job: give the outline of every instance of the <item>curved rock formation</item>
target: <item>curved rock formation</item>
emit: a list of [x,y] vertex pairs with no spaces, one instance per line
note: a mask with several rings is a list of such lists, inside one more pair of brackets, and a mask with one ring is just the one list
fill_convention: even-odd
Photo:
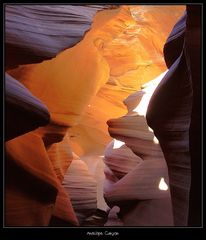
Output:
[[[82,29],[86,29],[95,11],[102,8],[102,6],[60,6],[55,10],[54,6],[23,6],[24,12],[16,11],[21,7],[6,5],[6,31],[8,47],[13,53],[6,50],[9,70],[7,72],[30,90],[33,95],[46,104],[51,116],[50,123],[45,127],[40,128],[7,142],[6,147],[8,158],[6,192],[6,213],[7,225],[25,225],[35,226],[39,225],[62,226],[78,225],[95,206],[95,190],[94,178],[98,179],[97,194],[97,207],[106,208],[102,194],[103,164],[102,159],[105,146],[111,139],[107,132],[106,121],[111,118],[122,116],[125,112],[125,107],[121,101],[136,90],[145,82],[161,73],[166,67],[162,58],[162,47],[167,35],[176,21],[177,17],[181,15],[184,7],[171,7],[174,11],[169,11],[169,7],[161,7],[157,8],[136,6],[123,6],[99,12],[95,15],[91,29],[84,36],[81,42],[73,41],[73,31],[82,36]],[[87,15],[85,24],[75,22],[83,28],[65,30],[66,39],[58,36],[62,29],[57,27],[65,18],[79,20],[83,9],[88,9],[83,14]],[[72,177],[74,185],[75,179],[72,174],[72,170],[80,176],[76,184],[82,186],[85,193],[89,190],[94,191],[88,197],[92,204],[87,206],[83,198],[78,199],[78,194],[70,183]],[[161,196],[167,207],[170,203],[165,201],[168,195],[155,189],[158,169],[165,175],[165,166],[160,165],[152,172],[153,181],[150,186],[153,191],[152,197]],[[137,160],[136,155],[126,149],[125,153],[134,158],[130,165],[117,169],[116,173],[120,182],[124,177],[122,176],[131,170]],[[159,157],[159,148],[153,146],[154,144],[145,145],[143,141],[145,162],[155,153]],[[146,127],[140,136],[152,142],[153,134]],[[153,224],[149,215],[148,224],[142,214],[138,220],[137,225]],[[124,222],[135,224],[128,212],[123,214]],[[89,165],[88,172],[80,160],[75,159],[73,152]],[[157,203],[153,200],[145,201],[150,206],[160,206],[158,198]],[[138,119],[145,126],[144,119],[133,116],[131,123],[135,126],[134,122]],[[161,29],[162,35],[158,34],[158,38],[154,41],[154,37],[157,28]],[[26,52],[28,58],[18,55],[18,50]],[[165,223],[172,224],[166,210]],[[71,48],[60,51],[71,44],[78,43]],[[136,96],[131,104],[131,111],[136,102]],[[28,187],[28,184],[35,185],[35,191]],[[142,197],[147,199],[151,197],[148,192]],[[136,211],[143,205],[135,203]],[[22,25],[22,19],[28,19],[27,24]],[[39,188],[42,195],[34,196]],[[141,75],[141,79],[136,80],[136,73]],[[105,212],[96,212],[104,217],[105,222]],[[164,216],[162,216],[157,224],[161,225]],[[45,22],[45,12],[50,13]],[[15,182],[16,176],[20,178],[20,182]],[[169,22],[164,20],[169,13]],[[48,198],[44,193],[48,187]],[[58,30],[51,36],[51,30]],[[14,65],[19,65],[17,68],[11,69]],[[25,178],[21,179],[22,170]],[[38,45],[36,39],[41,39]],[[131,146],[134,152],[138,150]],[[46,25],[39,24],[44,21]],[[45,28],[44,35],[41,31]],[[74,21],[70,24],[74,26]],[[60,43],[62,47],[59,51]],[[137,164],[137,168],[142,164]],[[20,220],[25,217],[25,221]],[[137,196],[133,196],[135,200]]]
[[[165,180],[168,184],[168,177],[167,168],[162,151],[154,135],[146,123],[145,114],[152,92],[162,78],[149,82],[144,89],[132,95],[125,100],[125,104],[128,108],[128,115],[117,119],[108,120],[109,132],[112,137],[121,141],[114,140],[107,148],[105,154],[105,163],[107,167],[105,170],[106,179],[104,193],[107,204],[111,206],[116,205],[120,206],[120,216],[125,226],[173,226],[173,219],[170,198],[170,194]],[[142,112],[142,103],[144,106],[144,112]]]
[[81,40],[87,30],[90,28],[93,18],[97,11],[111,6],[106,5],[80,5],[78,6],[72,5],[13,5],[7,4],[5,8],[6,54],[6,66],[10,68],[18,66],[20,64],[37,63],[56,56],[61,51],[73,46]]
[[[12,139],[18,136],[33,130],[41,126],[48,124],[50,119],[50,115],[46,106],[38,99],[33,95],[31,93],[25,86],[18,81],[13,78],[6,73],[5,76],[5,117],[6,121],[5,124],[6,128],[5,133],[5,140],[7,141]],[[13,122],[15,118],[15,123]]]
[[[61,188],[61,186],[57,179],[51,163],[46,152],[42,139],[37,135],[35,133],[31,132],[6,142],[6,153],[7,157],[6,166],[6,225],[13,226],[44,226],[48,225],[55,206],[54,206],[56,199],[57,193]],[[67,217],[69,220],[74,219],[73,224],[76,220],[75,217],[69,202],[68,201],[67,211],[68,209]],[[38,152],[36,150],[38,145]]]
[[[32,144],[38,136],[38,140],[34,147],[40,151],[40,146],[44,152],[39,158],[39,160],[50,163],[50,175],[56,183],[56,197],[52,200],[54,207],[47,215],[44,222],[38,222],[36,218],[32,220],[33,215],[28,211],[24,213],[32,219],[27,221],[27,225],[47,225],[49,221],[51,225],[61,224],[66,225],[70,224],[77,225],[77,220],[75,215],[68,195],[62,185],[63,176],[71,161],[71,156],[62,157],[65,151],[67,155],[67,150],[62,141],[56,145],[51,145],[57,142],[61,141],[66,133],[67,128],[77,122],[83,110],[91,98],[97,91],[100,85],[104,83],[107,79],[108,71],[107,65],[99,53],[97,48],[93,45],[92,36],[90,32],[90,38],[87,37],[83,43],[79,43],[77,47],[73,48],[61,53],[54,59],[35,65],[30,65],[22,66],[9,72],[30,89],[38,98],[47,103],[51,116],[51,124],[45,128],[39,129],[33,134],[26,134],[23,139],[29,144]],[[31,147],[20,148],[17,140],[6,144],[14,148],[7,148],[8,154],[13,154],[10,161],[15,161],[15,156],[17,162],[21,162],[23,168],[26,161],[32,170],[35,159],[29,161],[27,151]],[[10,219],[10,212],[13,213],[10,202],[15,205],[10,196],[6,207],[7,217],[7,225],[20,224],[22,224],[16,216],[16,221]],[[83,95],[76,94],[77,89],[81,86]],[[41,171],[37,177],[43,178],[44,182],[47,180]],[[89,53],[91,58],[91,62],[86,62],[86,58]],[[24,199],[20,199],[18,203],[24,205]],[[23,185],[19,186],[17,192],[22,191]],[[15,181],[12,181],[11,185],[14,189]],[[87,75],[84,74],[84,66],[87,70]],[[68,82],[68,75],[71,75],[71,81]],[[43,210],[39,216],[46,214]],[[73,60],[69,62],[65,60],[71,58]],[[65,61],[67,67],[61,65]],[[72,92],[68,96],[68,88]],[[79,64],[76,70],[76,61]],[[20,210],[18,214],[23,216]],[[85,55],[79,56],[80,52]],[[20,151],[19,156],[16,151]],[[61,161],[59,158],[59,153],[61,156]],[[25,193],[29,196],[30,192]],[[55,95],[55,101],[52,100]],[[41,165],[40,169],[44,168]],[[8,172],[8,177],[11,177]],[[15,196],[14,192],[11,193]],[[60,69],[61,66],[62,73]]]
[[[140,88],[142,84],[159,75],[161,72],[166,70],[166,66],[162,57],[162,51],[164,43],[168,35],[178,18],[182,15],[185,8],[182,6],[169,8],[168,6],[154,7],[145,6],[142,11],[142,6],[126,6],[119,14],[115,16],[116,21],[111,21],[105,26],[107,31],[111,36],[111,41],[103,39],[102,47],[101,51],[105,58],[109,64],[110,69],[114,69],[110,73],[109,80],[98,92],[91,100],[86,108],[78,125],[73,127],[69,130],[72,149],[83,159],[87,161],[87,163],[98,183],[102,182],[104,178],[102,171],[102,157],[104,154],[104,150],[111,138],[108,134],[106,121],[112,118],[118,118],[126,113],[126,109],[123,100]],[[138,14],[134,15],[136,11],[143,15],[140,23],[138,18]],[[101,209],[106,210],[103,198],[102,200]],[[161,34],[156,34],[157,29],[161,29]],[[104,17],[107,17],[108,11],[104,11]],[[154,39],[154,45],[151,43],[151,39]],[[101,24],[96,15],[95,19]],[[114,30],[112,27],[114,22]],[[159,40],[155,40],[156,36]]]
[[[65,139],[62,140],[65,134],[65,127],[48,125],[48,126],[28,133],[6,142],[6,197],[6,225],[11,226],[47,226],[48,224],[55,225],[60,223],[67,226],[74,225],[78,225],[78,221],[72,207],[68,193],[66,193],[61,183],[64,175],[73,158],[73,156],[69,150],[69,145]],[[22,217],[24,220],[20,221]],[[61,156],[61,162],[59,159]],[[59,143],[54,143],[59,141]],[[47,193],[45,197],[45,192]]]
[[65,190],[69,193],[74,210],[81,226],[82,222],[83,223],[86,218],[94,213],[97,208],[97,183],[91,174],[89,174],[88,168],[85,162],[80,159],[76,158],[72,162],[66,173],[65,172],[63,183],[62,183]]
[[[168,166],[171,192],[173,207],[174,221],[176,226],[185,226],[188,224],[189,202],[189,197],[190,191],[193,199],[197,198],[198,206],[190,205],[193,209],[192,212],[196,212],[196,207],[200,208],[200,178],[198,175],[200,175],[200,147],[196,147],[200,142],[200,138],[196,137],[197,143],[194,142],[193,137],[200,133],[200,120],[195,116],[200,116],[200,91],[197,90],[200,85],[200,7],[187,6],[187,17],[182,18],[175,26],[167,41],[165,48],[165,58],[167,63],[170,68],[168,72],[152,96],[148,109],[147,116],[147,120],[150,127],[154,129],[155,134],[159,140]],[[193,182],[198,183],[196,187],[198,190],[194,190],[195,186],[190,190],[191,181],[191,170],[193,173]],[[191,160],[190,153],[192,153],[193,159],[193,166],[195,173],[191,168]],[[195,219],[200,223],[200,210],[198,211],[199,219]],[[199,150],[194,154],[194,149]],[[194,197],[195,192],[199,194]],[[199,103],[194,105],[193,102]],[[198,167],[194,167],[195,163]],[[193,123],[191,126],[191,120]],[[193,99],[194,92],[195,95]]]

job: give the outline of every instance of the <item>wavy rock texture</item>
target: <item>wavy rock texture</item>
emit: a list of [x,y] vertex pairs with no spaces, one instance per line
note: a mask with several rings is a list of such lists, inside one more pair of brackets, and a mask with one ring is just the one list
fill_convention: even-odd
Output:
[[[166,183],[168,183],[168,177],[167,168],[162,151],[153,133],[148,127],[145,117],[147,106],[152,93],[161,79],[161,78],[148,83],[144,89],[135,93],[125,100],[125,104],[128,108],[128,114],[118,119],[112,119],[108,121],[109,131],[110,135],[116,139],[107,147],[105,154],[105,162],[106,166],[105,173],[106,178],[104,190],[104,196],[107,202],[111,207],[115,204],[120,206],[120,216],[125,226],[173,226],[173,221],[172,210],[171,206],[170,193]],[[142,112],[141,105],[144,104],[144,112]]]
[[[122,28],[118,35],[111,41],[103,44],[103,53],[110,65],[110,78],[109,83],[113,85],[118,86],[122,89],[132,89],[135,91],[139,89],[142,84],[156,77],[162,72],[166,70],[163,58],[163,46],[169,33],[177,20],[182,14],[184,7],[170,6],[128,6],[122,14],[124,14],[119,20],[123,19],[124,20]],[[134,21],[130,21],[129,14]]]
[[[24,163],[28,163],[28,167],[33,170],[33,165],[41,170],[34,173],[26,168],[25,172],[28,173],[28,179],[17,187],[14,177],[8,172],[8,177],[11,181],[11,196],[7,193],[7,225],[26,224],[19,220],[26,215],[25,219],[29,219],[27,225],[77,225],[78,221],[73,210],[68,192],[71,191],[74,208],[79,211],[77,215],[80,220],[82,216],[76,204],[77,200],[75,193],[71,190],[65,191],[62,184],[65,173],[69,174],[69,167],[74,159],[73,151],[88,164],[89,171],[98,182],[97,191],[97,205],[103,209],[107,207],[101,194],[103,190],[103,170],[104,165],[102,161],[104,148],[111,139],[107,132],[106,121],[111,118],[122,116],[126,111],[122,101],[130,94],[140,88],[141,84],[156,76],[166,69],[160,51],[168,34],[172,27],[184,10],[183,6],[170,8],[164,7],[157,8],[136,6],[123,6],[113,9],[98,12],[94,18],[91,28],[84,36],[83,40],[74,46],[59,53],[60,42],[63,50],[66,46],[62,43],[73,44],[71,36],[76,29],[74,22],[70,22],[72,30],[64,31],[68,39],[58,37],[62,30],[58,24],[70,15],[69,19],[74,18],[78,14],[77,23],[80,15],[85,13],[90,20],[96,10],[103,6],[75,6],[57,7],[56,12],[53,6],[23,6],[24,10],[19,14],[19,6],[6,6],[6,33],[11,52],[7,57],[10,67],[24,63],[29,63],[7,71],[10,75],[19,81],[30,90],[32,94],[46,104],[51,116],[50,124],[18,138],[8,141],[8,153],[12,162],[20,163],[20,169],[16,169],[14,175],[18,176],[21,169],[25,168]],[[53,190],[53,198],[48,197],[48,202],[53,204],[53,210],[38,212],[36,204],[25,202],[27,211],[23,212],[24,201],[30,200],[31,189],[23,190],[26,183],[33,184],[29,179],[31,175],[47,183],[47,177],[51,177],[49,184]],[[24,47],[24,52],[32,57],[18,59],[12,55],[15,51],[19,57],[18,50],[13,51],[11,45],[20,50]],[[21,191],[24,195],[18,200],[19,212],[14,215],[15,221],[10,219],[16,208],[14,199]],[[162,35],[158,34],[158,41],[152,45],[150,40],[155,34],[155,29],[161,27]],[[82,179],[87,178],[90,173],[81,170],[82,166],[77,164]],[[79,28],[78,36],[82,36],[82,30],[89,25],[80,23],[83,28]],[[29,64],[40,61],[56,55],[56,57],[36,64]],[[22,27],[22,22],[25,18],[29,20]],[[49,170],[44,170],[44,164],[48,164]],[[165,21],[165,13],[169,14],[168,21]],[[136,76],[137,72],[142,78],[137,80]],[[43,40],[37,45],[35,39]],[[38,206],[42,206],[41,201],[37,199]],[[51,30],[57,30],[51,37]],[[39,220],[45,214],[44,222]],[[141,21],[137,18],[138,14],[142,16]],[[146,53],[152,46],[151,54]],[[95,201],[94,196],[91,195],[93,204]],[[38,162],[35,162],[35,156],[38,156]],[[36,155],[34,151],[39,152],[40,156]],[[85,182],[85,190],[89,188]],[[45,176],[44,171],[48,172],[48,176]],[[28,204],[33,204],[34,210]],[[45,25],[40,24],[44,19]],[[45,27],[44,35],[41,30]],[[31,153],[33,157],[28,161]],[[39,215],[39,218],[35,218],[35,214]],[[82,13],[84,8],[88,10]],[[45,14],[48,21],[45,22]],[[43,161],[42,167],[39,161]],[[64,17],[59,15],[64,13]],[[25,145],[20,144],[25,141]],[[16,44],[14,40],[16,36]]]
[[[107,61],[111,70],[108,82],[104,85],[92,99],[86,108],[78,125],[71,128],[70,131],[72,149],[88,164],[90,172],[94,175],[98,183],[101,183],[97,190],[102,194],[103,181],[104,179],[102,157],[104,154],[104,150],[107,145],[112,139],[108,134],[106,121],[112,118],[117,118],[127,113],[123,100],[140,88],[142,84],[158,76],[161,72],[167,70],[162,55],[164,43],[173,26],[184,11],[184,6],[174,7],[170,8],[166,6],[153,8],[148,6],[125,6],[109,21],[105,25],[104,39],[101,35],[101,52]],[[101,25],[101,17],[108,20],[108,11],[103,11],[94,18]],[[101,201],[98,201],[98,207],[106,211],[106,206],[101,196]],[[142,17],[141,23],[137,17],[138,12]],[[154,45],[149,40],[157,38]],[[156,34],[157,29],[161,29],[161,34]],[[118,12],[118,8],[114,11]]]
[[[26,224],[31,225],[46,225],[50,222],[51,225],[63,224],[68,226],[70,224],[77,225],[78,223],[72,207],[69,197],[61,183],[66,170],[68,167],[72,159],[70,154],[68,154],[67,145],[63,142],[61,142],[56,145],[52,145],[53,143],[61,141],[66,133],[66,129],[77,121],[89,99],[94,95],[102,81],[106,81],[108,68],[107,65],[91,42],[87,38],[86,42],[75,49],[69,49],[65,57],[65,51],[58,55],[60,58],[60,62],[58,57],[52,60],[43,62],[42,64],[23,66],[11,71],[14,76],[26,85],[38,97],[47,103],[51,116],[51,124],[47,127],[39,130],[34,133],[39,135],[39,142],[36,142],[35,149],[39,151],[40,146],[44,145],[44,159],[42,154],[42,162],[46,158],[50,163],[51,167],[50,174],[57,183],[56,190],[59,194],[56,194],[56,199],[53,199],[54,209],[48,213],[44,223],[38,221],[38,219],[32,219],[33,216],[31,212],[27,211],[28,218],[31,217],[31,220]],[[10,205],[6,206],[7,218],[7,225],[19,224],[21,225],[20,219],[16,216],[16,221],[10,220],[10,212],[13,213],[14,209],[11,210]],[[69,63],[66,68],[62,65],[62,69],[68,71],[66,74],[63,70],[59,77],[58,61],[59,64],[64,62],[64,58],[70,58],[69,55],[72,55],[72,62]],[[24,150],[21,147],[21,154],[18,155],[18,161],[27,161],[28,156],[27,153],[27,145]],[[81,101],[80,95],[76,95],[76,91],[79,86],[83,87],[82,91],[84,94]],[[71,76],[72,81],[66,87],[65,83],[68,82],[67,77],[73,71],[73,77]],[[87,63],[84,58],[88,55],[87,51],[90,53],[91,61]],[[26,143],[31,144],[35,139],[34,135],[28,135],[32,138]],[[85,51],[85,46],[89,45],[84,55],[80,57],[79,52]],[[45,177],[42,172],[39,172],[39,177],[46,181]],[[75,70],[74,66],[76,66],[75,55],[80,66]],[[15,154],[18,149],[16,151],[7,149],[8,154]],[[86,76],[82,73],[85,66],[88,71]],[[15,145],[18,144],[18,140],[10,143],[16,149]],[[71,89],[71,99],[68,98],[68,89]],[[24,199],[20,199],[19,204],[24,206]],[[57,74],[58,81],[54,79],[54,72],[56,72]],[[42,211],[39,216],[47,215]],[[44,85],[37,80],[38,79],[42,82],[44,79]],[[43,88],[41,89],[38,88],[39,83]],[[15,181],[11,184],[14,189]],[[13,202],[11,197],[11,202],[15,207],[14,200]],[[15,155],[10,158],[14,161]],[[56,95],[55,102],[52,99]],[[27,135],[23,140],[27,141]],[[75,110],[73,114],[72,105]],[[61,155],[61,160],[59,160],[59,155]],[[21,216],[21,210],[18,214]],[[32,169],[32,162],[30,162],[31,167]],[[94,67],[96,71],[92,71]],[[39,78],[35,78],[38,74]],[[24,158],[20,156],[24,154]],[[11,193],[15,196],[15,192]],[[55,71],[51,72],[52,68]],[[84,65],[82,67],[80,62]],[[25,81],[29,84],[27,85],[24,81]],[[78,108],[78,102],[80,103]],[[21,192],[21,186],[19,190]],[[7,202],[10,203],[9,199]]]
[[65,189],[69,194],[70,195],[72,204],[75,212],[80,224],[81,225],[85,219],[93,213],[97,208],[97,183],[91,174],[89,174],[88,168],[85,162],[80,159],[74,159],[71,164],[64,176],[64,179],[62,184]]
[[[6,125],[5,138],[6,141],[33,130],[41,126],[45,125],[49,123],[50,115],[46,106],[41,101],[31,94],[31,92],[22,84],[7,74],[5,74],[5,105],[6,109],[5,111],[6,117],[5,115],[6,120],[5,125]],[[15,125],[13,120],[15,119]]]
[[11,5],[7,4],[5,8],[6,54],[6,66],[11,68],[19,65],[20,64],[37,63],[46,59],[49,59],[56,56],[61,51],[74,45],[82,39],[85,33],[90,28],[94,15],[100,10],[111,6],[105,5],[79,5],[78,7],[74,5]]
[[[51,162],[46,151],[44,144],[40,136],[39,136],[33,132],[31,132],[6,142],[6,153],[7,157],[6,166],[6,226],[47,226],[53,213],[54,215],[57,207],[62,205],[56,201],[62,196],[64,196],[61,185],[57,178]],[[73,224],[77,225],[77,221],[68,197],[64,202],[64,216],[67,221]]]
[[[155,134],[159,140],[168,166],[171,192],[173,208],[174,222],[176,226],[185,226],[188,224],[189,202],[189,193],[192,200],[197,199],[198,206],[194,206],[194,202],[190,202],[191,214],[196,215],[196,224],[200,223],[200,204],[200,177],[198,177],[198,169],[200,175],[200,148],[196,147],[200,142],[200,138],[194,136],[200,132],[200,119],[195,116],[200,116],[200,99],[198,104],[193,105],[200,97],[197,89],[200,85],[200,7],[187,6],[187,17],[182,19],[176,24],[165,45],[165,58],[167,63],[170,68],[168,72],[152,96],[148,109],[147,116],[147,120],[150,127],[154,129]],[[191,190],[191,171],[193,176],[192,181],[199,184],[195,191],[195,185]],[[191,168],[191,160],[190,153],[192,153],[193,160],[193,164],[198,166]],[[198,213],[194,214],[197,208]],[[192,51],[197,52],[193,55]],[[197,143],[193,142],[196,138]],[[199,150],[195,153],[194,149]],[[184,44],[182,39],[184,35]],[[194,123],[191,125],[191,120]],[[195,192],[198,195],[194,196]],[[194,99],[193,92],[195,93]]]

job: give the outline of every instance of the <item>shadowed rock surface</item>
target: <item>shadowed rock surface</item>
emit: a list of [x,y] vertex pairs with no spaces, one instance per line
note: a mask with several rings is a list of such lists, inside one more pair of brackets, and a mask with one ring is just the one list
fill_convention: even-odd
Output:
[[[105,173],[104,196],[108,205],[112,207],[116,205],[120,207],[120,218],[125,226],[173,226],[173,219],[170,195],[169,189],[166,183],[168,183],[168,177],[167,168],[162,151],[151,129],[148,128],[145,116],[148,103],[152,93],[161,79],[157,79],[148,83],[143,89],[128,97],[124,102],[128,109],[127,115],[117,119],[112,119],[108,121],[109,131],[110,135],[116,139],[106,148],[105,155],[105,165],[106,163]],[[144,107],[142,110],[142,104]],[[114,226],[116,224],[114,220]]]
[[76,157],[72,162],[70,166],[64,176],[63,185],[63,186],[68,193],[69,193],[74,210],[79,221],[80,225],[86,220],[86,218],[90,216],[96,211],[97,207],[97,183],[91,174],[89,173],[88,168],[85,162],[80,159]]
[[48,124],[50,119],[50,115],[48,110],[44,103],[43,103],[37,98],[22,84],[18,81],[7,74],[5,74],[5,119],[6,117],[5,125],[6,129],[5,130],[5,140],[7,141],[18,136],[33,130],[41,126]]
[[[146,90],[158,83],[157,79],[152,82],[145,83],[155,78],[173,64],[178,58],[181,51],[185,32],[185,17],[177,24],[179,28],[169,37],[164,49],[165,63],[163,56],[163,46],[172,28],[185,9],[185,6],[156,6],[126,5],[116,7],[96,5],[21,5],[6,5],[6,51],[7,73],[21,83],[39,100],[38,107],[43,103],[47,106],[51,120],[37,129],[24,129],[24,134],[6,142],[7,169],[6,176],[6,226],[15,226],[85,226],[123,225],[128,226],[150,226],[173,225],[173,218],[171,209],[170,188],[164,156],[153,132],[148,128],[145,118],[146,111],[142,116],[138,111],[143,109],[141,102],[147,94],[152,95]],[[120,206],[120,213],[106,212],[108,207],[103,198],[104,169],[105,165],[107,200],[110,207]],[[190,149],[194,146],[192,140],[199,114],[193,107],[193,128],[190,128]],[[116,140],[107,145],[112,140],[107,131],[107,120],[110,126],[110,133],[125,143],[120,148],[116,147]],[[196,89],[196,99],[194,104],[198,105],[198,89]],[[195,159],[195,148],[191,152],[191,158]],[[190,56],[191,60],[198,60],[193,50],[194,56]],[[181,41],[175,39],[176,35],[180,36]],[[192,48],[195,41],[190,42]],[[139,91],[143,83],[143,89]]]
[[200,74],[201,70],[200,53],[200,28],[201,10],[200,6],[194,6],[187,5],[187,15],[176,24],[165,46],[165,59],[169,68],[168,72],[157,88],[152,97],[148,108],[147,117],[148,124],[153,129],[155,134],[159,140],[168,166],[169,178],[173,208],[174,221],[176,226],[184,226],[188,225],[188,215],[189,217],[189,224],[200,225],[201,193],[200,189],[201,187],[201,136],[200,129],[201,123],[200,118],[201,114],[200,105],[201,107]]
[[107,5],[80,5],[78,6],[72,5],[16,5],[6,4],[5,9],[5,30],[6,40],[5,38],[6,46],[6,67],[11,68],[16,67],[20,64],[36,63],[56,56],[61,51],[73,46],[81,40],[85,33],[90,28],[93,18],[97,11],[111,7]]

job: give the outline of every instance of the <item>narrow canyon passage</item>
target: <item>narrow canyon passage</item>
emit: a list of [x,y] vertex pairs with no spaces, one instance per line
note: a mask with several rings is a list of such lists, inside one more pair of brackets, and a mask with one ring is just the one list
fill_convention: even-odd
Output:
[[[184,101],[179,97],[179,101],[185,109],[177,109],[174,120],[160,127],[153,119],[157,120],[155,100],[150,103],[152,94],[168,84],[169,79],[181,76],[184,96],[189,96],[190,87],[184,91],[184,86],[189,85],[189,77],[182,75],[179,65],[186,69],[188,65],[182,59],[183,54],[176,53],[180,50],[184,52],[183,39],[186,26],[186,6],[118,5],[9,5],[5,6],[6,64],[5,84],[6,88],[6,141],[5,145],[6,157],[5,226],[12,226],[186,226],[188,221],[190,181],[188,173],[189,165],[189,129],[188,124],[191,113],[191,97]],[[165,144],[171,139],[166,137],[165,132],[171,132],[170,123],[174,125],[172,129],[176,131],[176,121],[184,125],[185,135],[179,139],[176,133],[171,144]],[[170,158],[182,159],[184,174],[169,169],[178,168],[177,162],[170,164]],[[176,186],[184,190],[184,195],[175,196]],[[178,119],[182,112],[189,117]],[[168,107],[176,106],[168,100]],[[164,134],[158,129],[165,129]],[[171,42],[175,45],[170,49]],[[172,149],[169,155],[167,149]],[[177,59],[171,55],[176,54]]]

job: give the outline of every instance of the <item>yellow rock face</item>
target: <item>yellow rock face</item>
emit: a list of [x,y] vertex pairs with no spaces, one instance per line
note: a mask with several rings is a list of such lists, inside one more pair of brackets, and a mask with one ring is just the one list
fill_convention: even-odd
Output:
[[[141,85],[153,79],[166,69],[163,57],[163,46],[172,28],[184,11],[185,6],[142,6],[133,5],[129,6],[124,6],[119,9],[102,11],[96,15],[92,29],[98,27],[105,30],[104,35],[98,36],[98,42],[101,47],[100,51],[106,60],[110,69],[110,73],[108,81],[91,100],[87,106],[79,124],[68,131],[72,134],[71,142],[73,150],[79,155],[91,154],[102,155],[104,148],[111,139],[108,135],[106,121],[111,118],[116,118],[122,116],[127,112],[123,102],[130,94],[140,89]],[[114,14],[111,19],[112,12]]]
[[[142,84],[154,78],[162,72],[166,70],[162,53],[164,43],[173,26],[184,12],[185,6],[140,6],[122,6],[116,9],[100,11],[96,15],[90,30],[85,34],[84,39],[75,46],[60,53],[54,58],[38,64],[30,64],[21,66],[7,72],[22,83],[37,97],[46,104],[50,112],[52,124],[65,127],[69,127],[67,139],[44,152],[44,156],[39,161],[49,161],[54,170],[50,169],[49,171],[58,191],[55,208],[53,214],[58,217],[66,220],[74,218],[73,224],[76,224],[76,220],[73,215],[73,210],[71,210],[71,216],[65,216],[65,209],[71,209],[69,197],[59,183],[71,161],[59,155],[66,153],[63,150],[67,145],[66,141],[68,141],[73,151],[84,160],[84,157],[100,160],[99,156],[103,155],[105,147],[111,139],[108,133],[106,122],[108,119],[120,117],[126,113],[126,109],[122,102],[127,96],[139,89]],[[22,164],[26,166],[26,162],[30,156],[27,150],[20,148],[22,152],[19,157],[20,159],[24,156]],[[35,151],[38,152],[44,148],[42,140],[39,140],[32,152],[35,156]],[[32,144],[37,137],[33,135],[31,136],[25,136],[25,141],[31,137],[31,142],[26,144]],[[21,140],[14,139],[11,146],[15,146]],[[95,161],[85,161],[91,165],[98,166]],[[43,136],[49,130],[45,128]],[[34,132],[38,135],[43,130]],[[98,174],[103,178],[103,171]],[[43,224],[48,224],[48,217]],[[15,154],[19,150],[15,147]],[[30,161],[35,161],[32,157]],[[32,162],[31,166],[36,164]]]
[[162,55],[163,44],[176,21],[183,14],[184,6],[176,7],[166,6],[162,7],[158,6],[124,6],[116,9],[101,11],[97,13],[90,31],[86,33],[84,39],[77,45],[60,53],[54,58],[38,64],[23,65],[14,70],[10,70],[9,73],[31,90],[32,93],[46,103],[48,107],[54,122],[62,125],[71,126],[78,122],[80,116],[85,108],[89,103],[91,99],[106,82],[110,85],[116,85],[120,89],[124,89],[137,90],[145,82],[152,79],[166,69]]

